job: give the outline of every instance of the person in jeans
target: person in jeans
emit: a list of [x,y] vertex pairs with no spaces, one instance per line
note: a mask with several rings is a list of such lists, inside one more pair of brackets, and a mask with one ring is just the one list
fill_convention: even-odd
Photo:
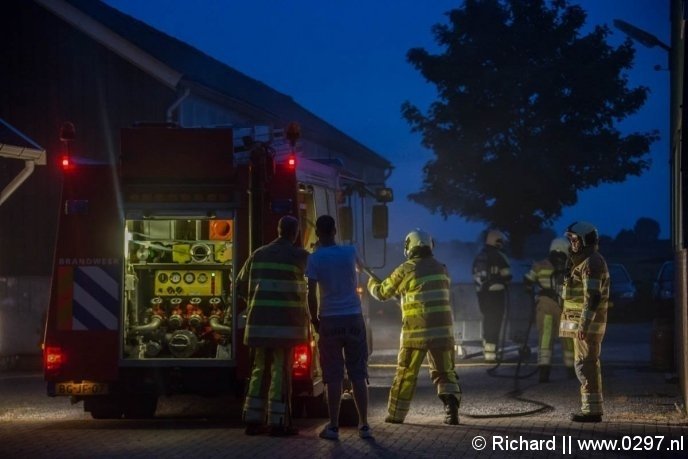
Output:
[[308,280],[308,304],[313,325],[319,335],[318,346],[324,382],[327,389],[329,422],[318,435],[323,439],[337,440],[339,436],[339,416],[345,366],[352,385],[354,398],[359,417],[359,437],[367,439],[372,438],[372,433],[367,421],[368,399],[367,376],[367,363],[368,355],[365,322],[362,313],[361,303],[357,291],[357,276],[356,267],[358,260],[355,248],[351,246],[339,245],[335,243],[336,228],[334,219],[328,215],[318,217],[316,223],[317,249],[309,256],[306,269],[306,276]]

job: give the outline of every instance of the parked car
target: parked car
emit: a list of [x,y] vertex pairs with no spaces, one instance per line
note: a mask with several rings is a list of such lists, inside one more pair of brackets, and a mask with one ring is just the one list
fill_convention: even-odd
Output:
[[633,302],[636,298],[637,293],[635,284],[628,273],[624,265],[619,263],[609,263],[608,267],[610,275],[610,298],[614,307],[625,306]]
[[[661,266],[658,272],[656,279],[653,284],[652,295],[652,301],[653,305],[658,311],[669,312],[673,311],[674,305],[674,261],[666,261]],[[669,317],[673,317],[672,313]]]

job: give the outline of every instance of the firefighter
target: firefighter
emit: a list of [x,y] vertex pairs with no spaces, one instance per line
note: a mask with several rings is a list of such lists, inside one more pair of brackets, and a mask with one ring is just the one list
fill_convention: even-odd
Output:
[[[535,294],[536,322],[538,333],[538,354],[539,382],[549,382],[552,354],[554,343],[553,337],[558,335],[560,315],[562,310],[560,297],[567,266],[569,246],[568,240],[564,238],[557,238],[551,241],[548,257],[534,263],[523,279],[526,290],[530,295]],[[569,338],[561,338],[563,358],[564,364],[571,376],[575,375],[573,367],[573,341]]]
[[492,362],[496,360],[501,328],[506,309],[507,293],[507,287],[512,278],[509,260],[502,251],[505,237],[500,231],[492,230],[487,233],[484,247],[474,260],[472,270],[480,310],[483,316],[482,326],[483,342],[483,352],[485,361]]
[[450,280],[445,265],[434,259],[432,238],[427,232],[417,229],[406,235],[404,254],[407,260],[399,266],[383,282],[371,277],[368,283],[368,291],[375,298],[383,302],[396,296],[401,296],[402,320],[401,343],[396,372],[389,395],[387,423],[403,423],[408,412],[415,391],[418,372],[427,354],[429,362],[431,379],[436,386],[438,395],[444,404],[445,415],[444,424],[459,425],[458,410],[461,398],[461,392],[455,370],[455,354],[453,328],[453,319],[450,300]]
[[299,431],[291,425],[291,374],[294,345],[308,341],[309,318],[306,302],[306,287],[304,275],[308,252],[294,245],[299,231],[298,221],[293,216],[285,216],[278,221],[278,238],[270,243],[259,248],[251,254],[238,275],[238,293],[248,301],[247,320],[244,336],[244,343],[251,348],[252,360],[251,374],[243,410],[243,418],[247,426],[246,435],[255,435],[265,431],[266,410],[269,433],[274,436],[296,435]]
[[593,225],[587,222],[575,222],[568,227],[565,234],[570,243],[571,270],[565,279],[562,293],[563,309],[560,324],[560,336],[573,338],[575,370],[580,383],[581,405],[580,412],[571,414],[571,420],[578,422],[600,422],[603,414],[603,405],[600,356],[600,349],[606,326],[610,283],[608,268],[605,260],[598,250],[599,238],[597,230]]

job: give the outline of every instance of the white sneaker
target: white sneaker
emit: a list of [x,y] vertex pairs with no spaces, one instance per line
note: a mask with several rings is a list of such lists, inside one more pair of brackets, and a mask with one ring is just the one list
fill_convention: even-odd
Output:
[[320,433],[319,436],[320,438],[332,440],[338,440],[339,436],[338,427],[333,427],[329,425],[329,422],[323,429]]
[[369,425],[367,424],[363,424],[365,425],[360,426],[358,430],[359,437],[363,439],[373,439],[372,431]]

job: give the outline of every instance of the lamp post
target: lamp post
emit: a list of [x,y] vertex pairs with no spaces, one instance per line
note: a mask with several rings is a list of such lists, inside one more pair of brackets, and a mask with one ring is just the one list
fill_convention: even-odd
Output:
[[[678,218],[686,219],[688,216],[688,209],[678,209],[675,204],[682,201],[676,201],[677,185],[681,178],[677,178],[675,168],[676,160],[673,156],[672,144],[676,115],[673,91],[670,97],[670,124],[669,128],[670,142],[669,160],[670,168],[670,191],[669,189],[671,216],[671,231],[672,243],[675,248],[683,247],[684,243],[688,238],[684,233],[688,228],[688,222],[684,221],[682,226],[678,223]],[[671,61],[672,48],[654,35],[627,22],[619,19],[613,19],[613,26],[625,34],[630,38],[649,48],[659,47],[667,52],[667,56],[668,68],[670,72],[670,78],[674,78]],[[661,70],[662,66],[656,65],[654,70]]]
[[629,23],[619,19],[613,20],[613,25],[628,36],[645,46],[651,48],[657,46],[670,53],[671,47],[663,42],[655,36]]

